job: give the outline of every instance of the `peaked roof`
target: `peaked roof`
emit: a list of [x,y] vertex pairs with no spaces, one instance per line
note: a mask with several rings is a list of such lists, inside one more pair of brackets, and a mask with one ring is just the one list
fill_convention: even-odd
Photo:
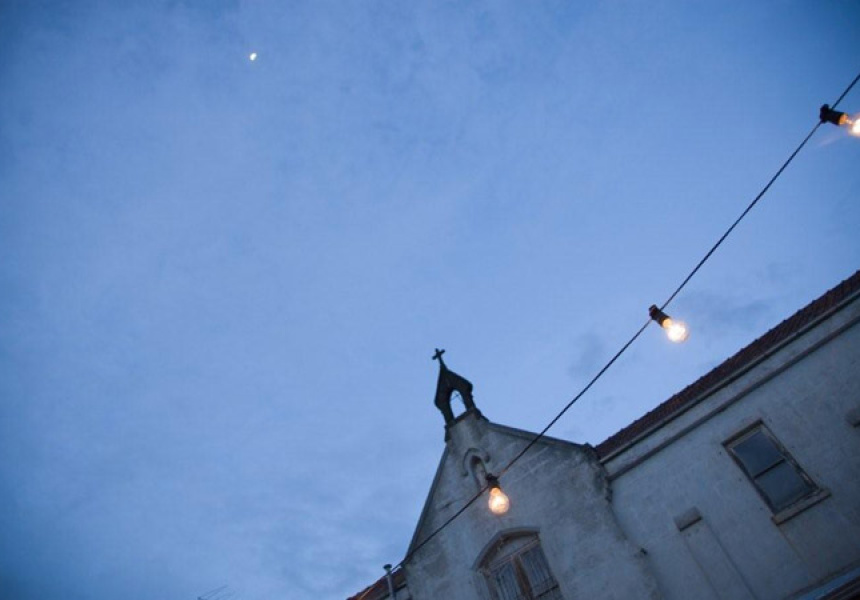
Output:
[[674,395],[651,411],[599,444],[596,448],[599,457],[605,458],[647,433],[651,432],[690,406],[706,392],[727,378],[743,369],[819,319],[860,291],[860,270],[742,349],[734,355],[690,385]]
[[[430,511],[433,505],[433,498],[440,481],[444,467],[449,455],[449,448],[447,443],[438,464],[434,478],[427,496],[420,516],[407,551],[407,557],[412,554],[419,544],[423,543],[424,538],[419,539],[420,534],[424,528],[425,523],[430,515]],[[520,438],[529,442],[535,437],[535,433],[520,429],[494,423],[488,420],[475,409],[474,413],[485,423],[488,430],[512,437]],[[561,446],[570,448],[583,449],[588,448],[588,446],[549,436],[543,436],[539,443],[545,445]]]

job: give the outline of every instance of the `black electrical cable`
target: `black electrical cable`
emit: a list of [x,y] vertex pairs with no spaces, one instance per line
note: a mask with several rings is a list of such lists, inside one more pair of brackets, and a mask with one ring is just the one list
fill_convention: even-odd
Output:
[[[684,288],[731,233],[766,193],[820,127],[820,120],[811,130],[759,193],[696,265],[677,288],[661,306],[661,310],[665,309]],[[548,431],[602,376],[638,338],[651,322],[650,317],[639,329],[589,382],[579,393],[574,396],[550,422],[498,473],[499,476],[505,473],[535,445]],[[465,505],[434,530],[402,559],[394,568],[399,568],[419,550],[471,506],[490,487],[485,485],[478,493],[470,498]],[[860,72],[830,108],[834,109],[860,80]]]
[[[636,333],[610,360],[570,402],[562,409],[542,431],[538,434],[499,472],[499,476],[504,473],[516,462],[536,443],[545,436],[546,432],[567,412],[580,397],[584,395],[641,334],[647,327],[652,320],[648,319]],[[489,486],[485,485],[456,512],[432,532],[404,557],[395,568],[399,567],[459,516],[488,490]]]
[[577,402],[636,340],[641,335],[651,322],[650,317],[639,329],[604,366],[588,383],[582,390],[567,403],[564,407],[549,423],[543,430],[539,433],[499,472],[499,476],[507,471],[536,443],[545,436],[546,432]]
[[[664,310],[680,292],[735,228],[746,216],[765,194],[811,138],[823,122],[819,121],[812,129],[759,193],[734,222],[703,257],[677,288],[661,306],[660,310]],[[830,108],[834,109],[860,80],[860,72],[843,92]]]
[[490,488],[486,484],[480,491],[469,499],[463,507],[462,507],[432,532],[412,550],[394,567],[395,569],[401,566],[419,550],[431,540],[446,527],[464,512]]
[[704,256],[682,282],[678,287],[660,307],[661,310],[664,310],[699,270],[735,228],[746,216],[764,195],[784,170],[811,138],[820,126],[822,122],[818,122],[800,144],[769,181],[761,191]]
[[[590,381],[552,420],[542,431],[538,434],[499,472],[499,476],[507,471],[536,443],[545,436],[546,432],[572,407],[575,402],[580,399],[643,332],[652,320],[648,319],[640,328]],[[400,567],[420,549],[452,522],[488,490],[490,486],[484,485],[480,491],[469,499],[467,503],[432,532],[404,557],[395,568]]]
[[844,98],[850,91],[860,80],[860,72],[858,74],[849,86],[845,89],[836,102],[831,105],[831,108],[835,109],[841,102]]

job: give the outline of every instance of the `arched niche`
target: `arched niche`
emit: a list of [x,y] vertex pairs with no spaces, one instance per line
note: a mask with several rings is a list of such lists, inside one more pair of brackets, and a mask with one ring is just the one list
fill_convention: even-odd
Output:
[[471,476],[475,492],[482,490],[487,484],[487,477],[490,472],[488,465],[490,458],[489,454],[485,450],[478,448],[471,448],[464,453],[461,465],[461,475],[465,477]]

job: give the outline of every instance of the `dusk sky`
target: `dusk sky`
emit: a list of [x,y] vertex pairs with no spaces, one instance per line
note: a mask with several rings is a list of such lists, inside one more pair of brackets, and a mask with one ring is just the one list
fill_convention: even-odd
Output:
[[[860,70],[860,2],[404,1],[1,1],[0,6],[0,596],[5,600],[191,600],[225,584],[235,600],[344,599],[383,575],[382,565],[403,559],[444,446],[443,419],[433,404],[439,346],[449,367],[473,382],[476,405],[493,422],[538,432],[564,406],[669,295],[816,124],[820,105],[834,102]],[[675,346],[652,326],[549,433],[579,443],[599,443],[860,268],[860,139],[827,124],[666,311],[690,323],[690,340]],[[839,107],[860,113],[860,84]]]

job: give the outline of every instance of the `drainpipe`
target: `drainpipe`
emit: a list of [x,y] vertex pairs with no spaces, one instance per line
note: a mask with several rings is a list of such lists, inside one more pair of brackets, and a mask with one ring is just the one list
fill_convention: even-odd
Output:
[[396,593],[394,587],[392,573],[392,565],[387,563],[384,567],[386,573],[386,577],[388,585],[389,593],[389,598],[392,600],[396,600]]

